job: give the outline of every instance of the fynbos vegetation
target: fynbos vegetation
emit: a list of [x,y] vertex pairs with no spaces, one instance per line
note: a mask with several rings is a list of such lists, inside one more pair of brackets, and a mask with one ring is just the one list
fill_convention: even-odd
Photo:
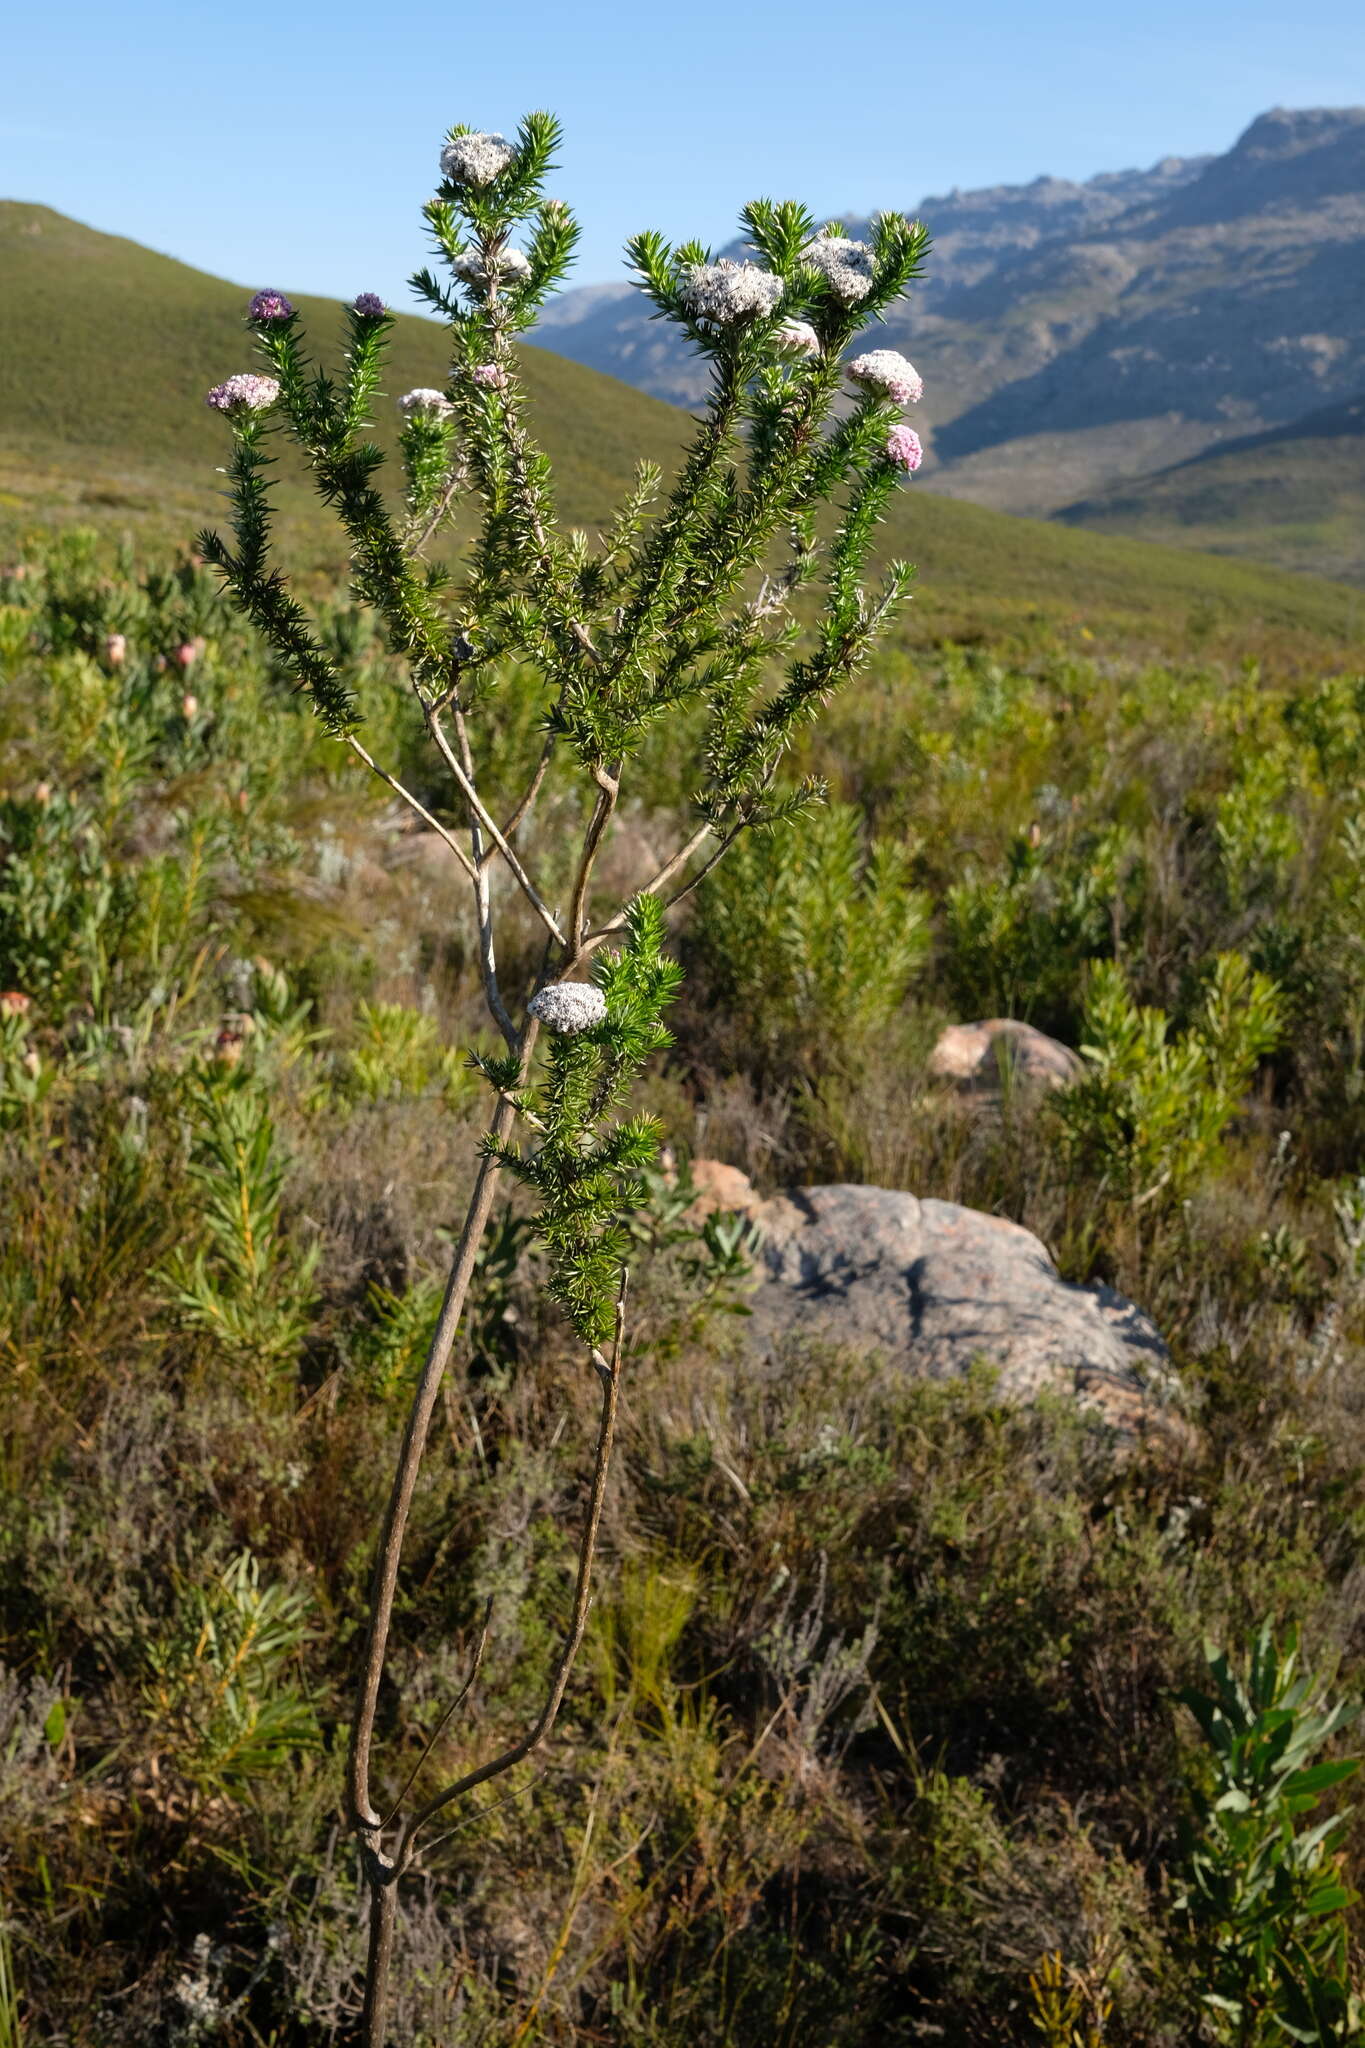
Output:
[[[746,210],[752,263],[640,238],[630,253],[643,291],[712,364],[713,395],[672,478],[649,470],[600,541],[563,529],[523,402],[516,344],[572,251],[573,220],[545,190],[554,125],[534,115],[515,141],[453,130],[427,219],[442,267],[420,286],[450,323],[451,380],[401,400],[402,492],[387,494],[369,420],[384,398],[385,307],[362,293],[328,369],[279,292],[251,302],[262,362],[214,388],[230,439],[231,524],[173,567],[142,567],[88,536],[35,545],[0,580],[0,1356],[5,1406],[0,1777],[6,1802],[0,2041],[300,2047],[331,2041],[682,2048],[949,2041],[1131,2048],[1358,2039],[1360,1822],[1342,1800],[1364,1663],[1356,1556],[1365,1496],[1357,1382],[1365,1337],[1365,959],[1360,926],[1365,679],[1226,663],[1154,667],[1139,643],[912,649],[895,626],[909,571],[868,568],[879,514],[914,459],[911,366],[854,337],[915,275],[923,231],[887,216],[866,245],[782,205]],[[1171,1429],[1125,1450],[1070,1403],[1002,1404],[987,1355],[961,1381],[916,1384],[868,1349],[790,1338],[758,1357],[743,1315],[761,1248],[749,1220],[695,1203],[688,1159],[706,1152],[776,1186],[853,1179],[965,1202],[1036,1230],[1072,1281],[1107,1280],[1152,1313],[1172,1346]],[[1081,1077],[1052,1094],[1008,1084],[966,1099],[930,1071],[942,1024],[1001,1013],[1077,1046]],[[271,544],[275,455],[303,465],[346,533],[351,587],[291,583]]]

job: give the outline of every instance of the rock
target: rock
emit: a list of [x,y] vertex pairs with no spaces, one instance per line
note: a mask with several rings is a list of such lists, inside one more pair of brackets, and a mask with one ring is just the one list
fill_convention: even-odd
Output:
[[702,1158],[691,1161],[690,1177],[697,1196],[684,1213],[682,1220],[692,1225],[700,1224],[712,1213],[738,1211],[754,1217],[764,1206],[762,1198],[747,1174],[737,1168],[717,1160]]
[[1065,1088],[1078,1078],[1084,1069],[1078,1055],[1060,1042],[1019,1020],[998,1018],[947,1027],[937,1041],[929,1058],[929,1071],[933,1076],[959,1083],[967,1093],[1000,1097],[1007,1083],[1035,1090]]
[[960,1379],[980,1359],[997,1368],[1002,1398],[1025,1403],[1047,1390],[1066,1395],[1126,1440],[1152,1433],[1187,1442],[1191,1433],[1169,1407],[1174,1386],[1163,1341],[1145,1313],[1106,1287],[1064,1283],[1040,1240],[1018,1225],[959,1205],[874,1187],[840,1185],[802,1189],[759,1203],[752,1212],[763,1233],[750,1330],[767,1347],[795,1333],[882,1354],[888,1366],[920,1379]]

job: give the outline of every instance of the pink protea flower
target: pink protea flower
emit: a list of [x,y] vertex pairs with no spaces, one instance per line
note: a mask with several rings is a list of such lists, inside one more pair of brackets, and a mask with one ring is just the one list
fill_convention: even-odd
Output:
[[801,354],[813,355],[820,351],[820,342],[816,330],[809,322],[798,319],[787,319],[780,324],[771,337],[774,345],[783,350]]
[[267,410],[277,402],[280,395],[280,385],[277,379],[252,373],[240,373],[230,377],[207,394],[206,403],[212,408],[231,415]]
[[106,660],[111,667],[118,667],[122,665],[126,657],[127,646],[126,637],[122,632],[111,632],[105,637],[104,650]]
[[0,1018],[13,1019],[25,1016],[31,1008],[32,999],[27,993],[17,990],[8,990],[0,994]]
[[369,292],[362,292],[353,300],[353,308],[356,314],[364,318],[378,319],[384,317],[386,310],[384,302],[379,295]]
[[509,381],[507,373],[501,366],[493,362],[478,364],[472,371],[472,381],[481,388],[495,390],[502,390],[507,388]]
[[891,464],[907,473],[912,473],[920,467],[923,457],[923,449],[919,436],[914,430],[903,424],[897,424],[889,431],[885,444],[885,456]]
[[846,366],[846,374],[854,381],[883,394],[899,404],[918,402],[922,394],[923,380],[912,364],[898,352],[888,349],[877,349],[852,359]]
[[293,317],[295,309],[286,296],[274,289],[265,289],[254,294],[248,305],[247,319],[251,324],[271,325],[285,322]]

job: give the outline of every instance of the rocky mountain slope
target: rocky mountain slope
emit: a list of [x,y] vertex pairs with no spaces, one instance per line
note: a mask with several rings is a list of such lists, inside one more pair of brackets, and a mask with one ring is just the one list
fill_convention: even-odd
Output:
[[[1107,174],[1080,184],[1042,177],[1030,185],[926,197],[915,208],[936,237],[928,276],[908,307],[889,320],[887,340],[912,355],[927,379],[921,424],[930,450],[932,488],[1012,510],[1046,515],[1118,484],[1357,395],[1365,379],[1365,108],[1267,112],[1223,156],[1164,160],[1148,171]],[[629,285],[567,293],[536,337],[543,345],[681,404],[696,399],[705,373],[649,317]]]

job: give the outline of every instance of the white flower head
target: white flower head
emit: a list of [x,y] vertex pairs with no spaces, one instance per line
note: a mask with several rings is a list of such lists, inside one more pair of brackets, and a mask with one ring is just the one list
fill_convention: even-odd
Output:
[[516,148],[499,132],[479,132],[459,136],[448,142],[441,152],[440,165],[443,176],[452,183],[481,187],[493,181],[513,162],[517,154]]
[[606,999],[601,989],[592,983],[563,981],[547,985],[533,997],[528,1007],[531,1013],[555,1033],[570,1035],[594,1028],[605,1020],[607,1013]]
[[837,297],[849,305],[868,297],[875,275],[875,255],[868,244],[840,236],[824,235],[806,244],[801,253],[803,261],[817,270]]
[[430,387],[418,387],[401,396],[397,402],[400,410],[406,415],[440,419],[450,416],[454,409],[441,391]]
[[887,396],[899,404],[918,402],[923,392],[923,380],[910,362],[898,352],[890,349],[877,349],[858,356],[846,364],[846,373],[851,379]]
[[205,402],[212,408],[230,414],[241,414],[267,410],[278,401],[281,387],[277,379],[248,372],[232,376],[209,391]]
[[485,288],[492,280],[522,282],[529,278],[531,273],[530,261],[521,250],[509,246],[503,249],[489,264],[476,250],[469,250],[454,260],[452,266],[455,273],[468,285]]
[[796,354],[814,355],[820,352],[820,341],[815,329],[808,321],[797,319],[787,319],[780,324],[771,336],[772,343],[780,349]]
[[727,326],[751,315],[771,315],[786,290],[782,279],[754,263],[723,258],[712,264],[694,264],[687,267],[681,289],[684,302],[694,317]]

